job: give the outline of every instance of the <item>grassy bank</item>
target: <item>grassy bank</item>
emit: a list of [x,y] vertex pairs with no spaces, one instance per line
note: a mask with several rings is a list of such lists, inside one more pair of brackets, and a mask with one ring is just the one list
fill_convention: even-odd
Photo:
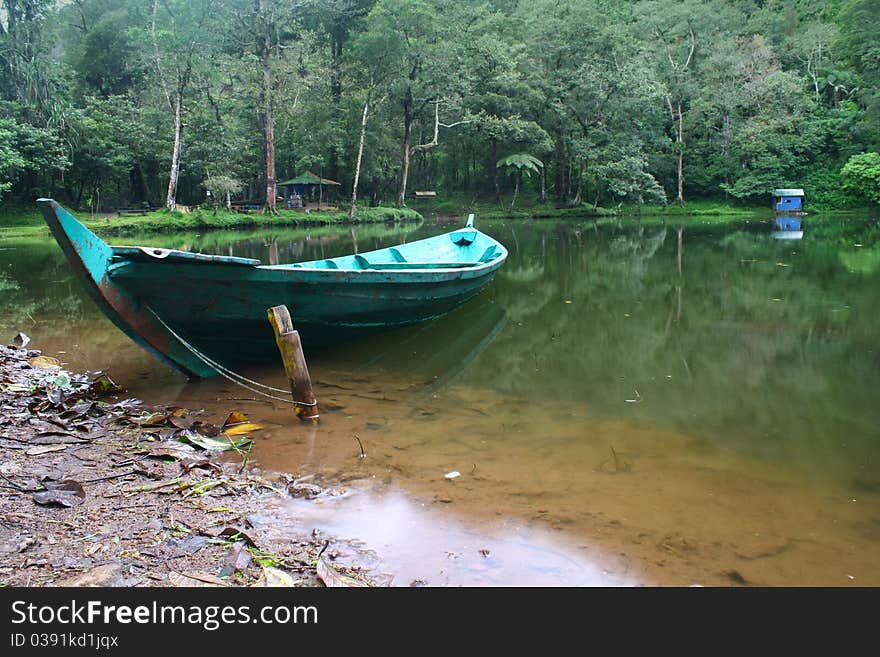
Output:
[[427,217],[442,216],[465,216],[473,211],[480,218],[525,219],[604,217],[654,216],[665,217],[715,217],[752,215],[757,218],[773,216],[772,210],[769,206],[746,206],[720,201],[694,200],[684,205],[649,205],[623,204],[610,208],[602,207],[594,208],[589,204],[559,207],[554,203],[540,203],[537,199],[520,196],[515,206],[511,208],[512,195],[502,196],[500,204],[494,197],[478,195],[453,194],[430,199],[415,199],[408,201],[408,205]]
[[172,213],[163,210],[144,215],[87,219],[85,224],[103,235],[119,235],[147,231],[163,232],[200,231],[216,229],[306,226],[316,226],[355,223],[383,223],[422,220],[421,214],[413,210],[382,207],[360,209],[353,222],[346,212],[317,211],[306,214],[301,211],[280,209],[277,215],[256,211],[245,214],[223,210],[214,211],[202,209],[187,213],[176,212]]
[[[111,236],[145,232],[203,232],[214,229],[324,226],[418,221],[425,217],[455,217],[463,220],[471,212],[479,219],[525,220],[532,219],[580,220],[592,217],[603,220],[637,217],[650,220],[717,222],[746,218],[760,220],[772,218],[773,212],[769,206],[745,206],[723,201],[693,200],[684,205],[648,205],[622,204],[613,208],[594,208],[590,205],[559,207],[552,203],[539,203],[533,198],[520,196],[515,206],[510,208],[510,194],[499,203],[490,195],[477,196],[461,193],[442,194],[434,199],[409,199],[408,208],[380,207],[362,207],[353,223],[346,211],[314,211],[307,215],[301,210],[280,209],[278,215],[265,214],[259,211],[244,213],[198,209],[190,213],[158,211],[145,215],[119,217],[115,214],[90,215],[86,210],[73,213],[99,235]],[[0,207],[0,238],[48,237],[48,230],[36,207]],[[846,215],[877,211],[864,208],[852,208],[828,210],[808,207],[808,215]]]
[[[312,226],[420,221],[422,217],[416,210],[406,208],[402,209],[387,207],[365,207],[360,209],[354,220],[350,219],[347,211],[314,211],[309,214],[300,211],[281,209],[277,215],[253,211],[249,213],[242,213],[219,210],[215,213],[211,210],[199,209],[186,213],[161,210],[144,215],[120,216],[113,214],[103,214],[91,215],[87,212],[73,212],[83,223],[101,235],[122,235],[140,232],[159,232],[202,231],[215,229]],[[37,208],[8,208],[0,211],[0,237],[28,237],[47,233],[47,228]]]
[[765,218],[773,216],[774,212],[768,202],[767,206],[759,206],[741,205],[728,202],[707,200],[694,200],[688,202],[684,205],[670,204],[664,206],[658,205],[648,205],[624,204],[615,209],[615,213],[622,216],[697,217],[720,217],[735,216],[740,217],[749,216],[757,218]]
[[33,207],[15,206],[0,206],[0,239],[19,238],[33,238],[50,235],[48,229],[35,203]]

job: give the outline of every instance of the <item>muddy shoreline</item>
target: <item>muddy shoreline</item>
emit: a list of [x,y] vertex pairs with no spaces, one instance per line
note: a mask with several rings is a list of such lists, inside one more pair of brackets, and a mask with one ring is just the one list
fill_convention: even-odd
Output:
[[126,395],[124,389],[104,374],[67,372],[61,363],[29,347],[27,337],[19,334],[10,346],[0,346],[0,571],[0,584],[7,586],[367,586],[386,584],[390,578],[361,565],[374,557],[353,544],[315,533],[280,536],[270,533],[260,517],[288,498],[314,499],[346,492],[330,482],[283,473],[265,474],[248,464],[249,450],[261,427],[231,408],[226,418],[209,417],[202,411],[171,406],[149,406]]

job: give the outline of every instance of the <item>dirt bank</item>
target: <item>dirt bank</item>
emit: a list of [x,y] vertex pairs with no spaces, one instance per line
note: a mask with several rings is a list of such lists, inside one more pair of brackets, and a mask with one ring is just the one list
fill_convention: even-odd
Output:
[[269,476],[247,466],[251,440],[258,440],[259,425],[231,409],[224,419],[208,417],[202,412],[174,407],[149,407],[125,396],[124,390],[102,373],[70,373],[56,360],[27,347],[27,337],[19,334],[11,346],[0,346],[0,584],[15,586],[358,586],[381,584],[388,579],[358,564],[371,558],[356,547],[315,533],[299,536],[270,537],[259,521],[262,511],[288,497],[321,497],[345,492],[327,482],[281,474]]

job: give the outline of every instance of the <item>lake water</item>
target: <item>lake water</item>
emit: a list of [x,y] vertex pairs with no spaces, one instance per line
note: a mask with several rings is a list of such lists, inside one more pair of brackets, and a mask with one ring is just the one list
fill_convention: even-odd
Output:
[[[32,337],[32,345],[78,369],[106,370],[141,400],[207,409],[219,420],[234,407],[267,426],[255,439],[252,462],[267,471],[283,470],[344,486],[348,495],[279,504],[270,522],[275,531],[312,530],[363,541],[398,586],[418,580],[431,585],[657,585],[880,586],[880,221],[864,217],[832,218],[809,215],[799,235],[766,221],[676,226],[631,219],[595,228],[592,222],[478,221],[479,227],[505,244],[511,256],[485,293],[448,317],[307,357],[323,415],[318,427],[301,427],[287,404],[260,399],[222,379],[188,383],[130,342],[103,317],[74,280],[56,244],[47,240],[0,240],[0,337],[8,341],[20,329]],[[114,241],[262,258],[271,263],[331,257],[417,239],[450,230],[448,223],[413,225],[128,237]],[[248,376],[284,387],[281,362],[248,369]]]

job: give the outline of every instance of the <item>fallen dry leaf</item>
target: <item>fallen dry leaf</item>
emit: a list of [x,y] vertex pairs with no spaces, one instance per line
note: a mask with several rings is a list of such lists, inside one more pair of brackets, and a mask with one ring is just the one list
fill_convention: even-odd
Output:
[[213,535],[216,538],[222,538],[229,541],[243,541],[252,547],[257,547],[255,541],[247,534],[238,528],[232,527],[227,527]]
[[55,586],[62,587],[103,587],[116,585],[122,577],[122,568],[120,564],[104,564],[106,565],[97,566],[87,571],[66,578],[56,582]]
[[246,543],[242,542],[236,542],[230,549],[224,560],[224,565],[232,570],[232,572],[241,572],[246,570],[252,563],[252,559],[250,554],[247,549]]
[[367,587],[370,586],[366,583],[341,573],[328,563],[323,556],[319,556],[317,560],[317,575],[327,587]]
[[291,587],[298,586],[302,580],[295,580],[287,573],[277,568],[264,566],[260,578],[251,586],[256,587]]
[[168,576],[170,582],[177,587],[224,587],[228,584],[212,574],[198,571],[186,574],[171,570]]
[[33,448],[26,450],[25,454],[29,456],[35,456],[47,453],[68,450],[68,444],[59,444],[57,445],[47,445]]
[[35,492],[32,496],[35,502],[42,505],[56,504],[67,507],[72,507],[80,504],[85,500],[86,494],[81,484],[74,480],[70,479],[58,480],[60,481],[45,480],[41,482],[47,490]]

